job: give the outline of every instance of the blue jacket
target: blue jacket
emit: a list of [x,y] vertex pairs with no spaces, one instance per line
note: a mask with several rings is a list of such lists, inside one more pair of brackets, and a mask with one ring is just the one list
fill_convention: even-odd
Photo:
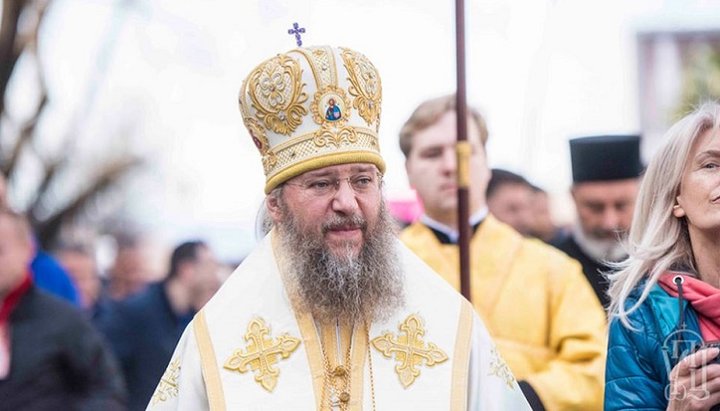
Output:
[[[632,409],[655,410],[665,410],[668,404],[666,392],[669,388],[669,373],[679,360],[693,351],[702,342],[697,315],[689,303],[683,300],[684,322],[685,328],[682,332],[679,327],[680,311],[677,298],[666,293],[659,285],[655,284],[646,299],[637,310],[629,315],[630,322],[636,330],[628,329],[616,318],[611,321],[609,331],[608,351],[606,369],[605,410],[623,410]],[[626,309],[635,304],[642,290],[642,285],[637,288],[626,302]]]
[[31,270],[36,286],[52,294],[70,302],[77,307],[81,306],[78,293],[69,275],[63,267],[51,256],[42,250],[38,250],[31,264]]
[[129,411],[145,410],[184,330],[194,315],[195,311],[179,314],[174,312],[165,290],[165,283],[157,283],[149,286],[143,291],[108,307],[107,312],[95,321],[98,327],[105,335],[122,367],[129,395]]

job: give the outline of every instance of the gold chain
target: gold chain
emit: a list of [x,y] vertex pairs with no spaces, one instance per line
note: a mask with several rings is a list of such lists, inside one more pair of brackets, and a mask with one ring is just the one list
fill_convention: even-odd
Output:
[[367,324],[365,326],[365,330],[367,345],[367,350],[369,370],[372,405],[372,411],[376,411],[376,405],[374,385],[374,381],[372,361],[372,354],[370,349],[370,345],[369,332]]
[[[350,395],[352,390],[351,383],[352,370],[351,359],[352,344],[354,333],[354,328],[349,340],[345,358],[345,366],[338,365],[334,370],[331,370],[328,356],[322,343],[320,345],[323,358],[325,373],[322,394],[321,403],[326,403],[326,397],[331,411],[334,406],[332,399],[329,395],[329,388],[335,388],[336,393],[340,392],[339,397],[340,401],[339,406],[342,411],[346,411],[349,405]],[[372,359],[372,354],[370,348],[369,329],[366,323],[364,328],[367,345],[367,350],[372,406],[372,410],[376,411],[376,402],[374,386],[374,377]],[[343,382],[343,390],[341,390],[337,380],[342,378]]]
[[[332,399],[329,395],[329,388],[334,388],[338,397],[340,410],[347,411],[350,398],[351,386],[351,375],[352,371],[351,360],[351,354],[353,333],[351,333],[345,357],[345,361],[344,365],[337,365],[335,369],[331,369],[328,356],[322,343],[320,345],[323,358],[325,372],[322,396],[322,403],[326,402],[326,395],[328,393],[327,400],[331,411],[334,406]],[[338,380],[343,379],[343,387],[341,390]]]

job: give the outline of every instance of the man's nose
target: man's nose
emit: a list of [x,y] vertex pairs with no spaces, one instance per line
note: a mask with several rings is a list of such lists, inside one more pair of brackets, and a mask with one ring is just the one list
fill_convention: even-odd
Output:
[[456,170],[456,154],[453,150],[449,149],[444,149],[441,159],[441,163],[442,171],[448,173],[454,173]]
[[356,194],[347,180],[339,180],[332,201],[332,209],[337,212],[345,214],[353,214],[358,208],[358,204]]
[[620,225],[620,215],[618,211],[611,207],[607,207],[603,213],[602,220],[602,228],[606,230],[617,230]]

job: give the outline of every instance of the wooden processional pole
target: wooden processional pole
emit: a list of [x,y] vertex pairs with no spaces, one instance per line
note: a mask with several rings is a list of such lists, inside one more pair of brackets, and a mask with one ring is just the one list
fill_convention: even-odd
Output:
[[457,85],[456,98],[457,120],[457,165],[458,207],[458,227],[459,237],[458,242],[460,257],[460,292],[467,300],[471,301],[469,240],[470,242],[469,208],[470,170],[469,166],[471,147],[467,139],[467,114],[465,44],[465,25],[464,0],[455,0],[456,10],[456,74]]

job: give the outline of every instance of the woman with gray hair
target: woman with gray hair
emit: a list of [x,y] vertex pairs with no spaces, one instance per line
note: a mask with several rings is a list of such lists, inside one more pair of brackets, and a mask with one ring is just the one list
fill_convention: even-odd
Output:
[[720,339],[720,104],[707,103],[674,125],[665,135],[665,144],[649,164],[640,189],[627,245],[629,257],[617,265],[618,271],[609,275],[611,304],[609,310],[611,320],[606,372],[605,410],[634,408],[680,410],[690,409],[707,410],[720,403],[720,364],[715,364],[718,348],[701,349]]

